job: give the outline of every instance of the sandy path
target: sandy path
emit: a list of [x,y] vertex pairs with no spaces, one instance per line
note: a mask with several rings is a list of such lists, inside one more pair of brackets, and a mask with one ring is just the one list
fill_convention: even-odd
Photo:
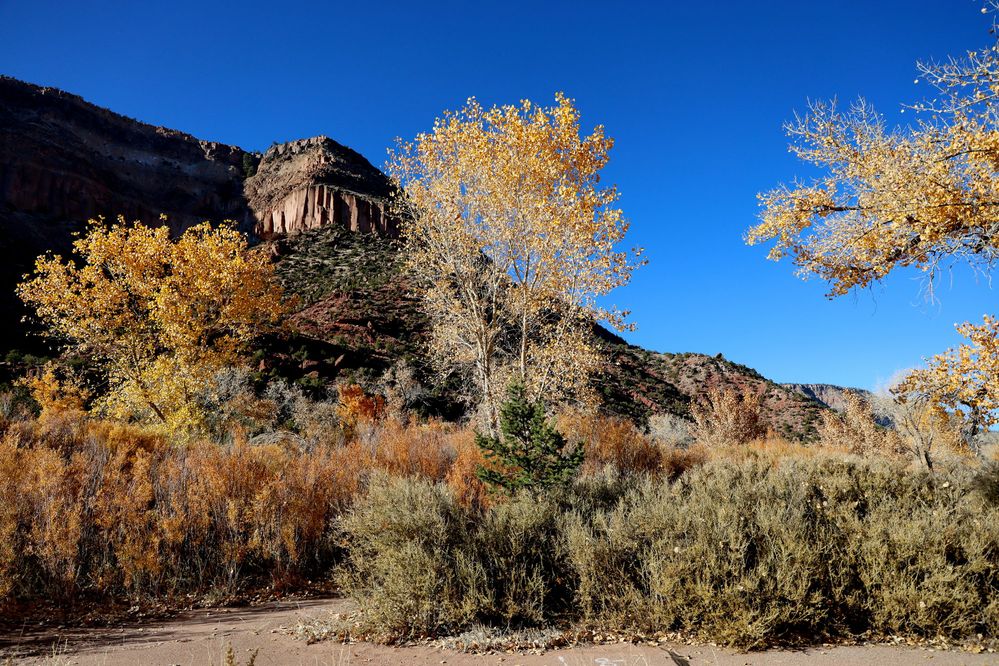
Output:
[[[251,650],[258,650],[256,663],[260,666],[309,664],[339,666],[373,664],[399,666],[428,664],[458,666],[608,666],[701,665],[738,666],[757,664],[768,666],[787,665],[852,666],[930,664],[936,666],[999,664],[999,655],[885,646],[843,647],[741,654],[708,646],[674,646],[672,655],[665,648],[633,645],[592,646],[553,651],[540,655],[495,654],[489,655],[469,655],[422,647],[394,648],[368,644],[342,645],[331,641],[309,645],[284,633],[281,628],[294,626],[299,621],[346,610],[346,602],[339,600],[276,603],[254,608],[200,610],[166,621],[120,626],[115,628],[54,631],[23,631],[16,635],[0,635],[0,665],[10,656],[13,663],[70,665],[221,665],[227,645],[232,645],[240,664],[244,664]],[[37,656],[12,657],[16,654]]]

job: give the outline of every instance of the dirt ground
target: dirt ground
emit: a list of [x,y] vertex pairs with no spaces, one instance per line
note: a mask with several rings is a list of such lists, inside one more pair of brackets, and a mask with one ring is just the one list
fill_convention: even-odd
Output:
[[748,665],[889,666],[928,665],[943,666],[999,664],[999,654],[977,654],[893,646],[852,646],[817,648],[804,651],[773,651],[745,654],[709,646],[650,647],[627,644],[577,647],[540,654],[507,654],[467,655],[424,646],[396,648],[367,644],[345,645],[326,641],[310,645],[285,632],[301,621],[348,609],[344,600],[285,602],[250,608],[197,610],[166,621],[138,623],[100,629],[53,629],[24,627],[19,632],[0,635],[0,664],[105,665],[222,665],[227,647],[232,646],[239,664],[246,664],[255,649],[257,665],[324,665],[339,666],[371,664],[393,666],[433,664],[456,666],[655,666]]

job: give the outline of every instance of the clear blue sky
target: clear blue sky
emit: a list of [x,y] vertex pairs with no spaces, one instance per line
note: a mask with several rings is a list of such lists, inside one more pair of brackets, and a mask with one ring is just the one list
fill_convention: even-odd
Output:
[[745,247],[741,236],[757,215],[756,193],[805,172],[787,152],[781,124],[811,98],[864,96],[893,117],[902,101],[916,101],[925,88],[914,84],[916,59],[940,58],[988,45],[990,20],[980,14],[982,0],[909,0],[650,2],[356,2],[117,2],[61,0],[0,0],[0,72],[40,84],[57,86],[129,116],[250,149],[264,149],[271,143],[326,133],[381,165],[394,136],[410,137],[429,128],[435,116],[474,95],[487,104],[529,99],[548,103],[559,89],[576,99],[587,125],[602,123],[617,141],[607,176],[621,188],[634,244],[645,247],[651,263],[613,300],[630,309],[639,328],[629,340],[660,351],[720,352],[779,381],[828,382],[869,388],[959,340],[952,325],[995,310],[991,286],[960,269],[938,290],[939,304],[925,303],[915,274],[899,274],[875,289],[828,302],[822,282],[797,280],[790,265],[765,261],[766,249]]

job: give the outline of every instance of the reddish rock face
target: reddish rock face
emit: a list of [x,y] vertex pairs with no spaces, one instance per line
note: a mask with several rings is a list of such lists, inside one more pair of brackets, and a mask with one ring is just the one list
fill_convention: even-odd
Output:
[[255,232],[263,238],[294,234],[331,224],[358,232],[394,236],[398,234],[398,223],[387,211],[393,187],[388,178],[357,153],[324,136],[274,146],[265,153],[254,176],[247,178],[245,191],[256,223]]
[[156,224],[163,213],[177,230],[204,220],[232,219],[242,224],[249,220],[242,190],[244,151],[236,147],[202,141],[186,134],[141,123],[89,104],[81,98],[54,89],[38,87],[5,77],[0,77],[0,215],[15,213],[77,225],[98,214],[114,218],[118,215]]
[[355,232],[372,232],[380,235],[394,237],[398,232],[398,223],[385,212],[385,203],[364,198],[357,194],[323,185],[317,185],[295,190],[282,200],[263,210],[254,212],[257,222],[255,230],[258,235],[265,239],[294,234],[331,224],[341,226]]

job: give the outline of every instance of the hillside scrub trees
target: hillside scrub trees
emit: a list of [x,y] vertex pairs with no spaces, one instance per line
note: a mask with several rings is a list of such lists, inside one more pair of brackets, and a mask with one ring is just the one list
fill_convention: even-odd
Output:
[[33,274],[17,288],[21,298],[31,307],[52,336],[64,343],[69,351],[95,359],[103,370],[109,389],[96,403],[99,412],[116,417],[156,423],[171,429],[186,429],[200,422],[194,395],[219,369],[235,363],[248,344],[265,327],[276,323],[284,310],[282,297],[266,255],[248,251],[246,237],[229,226],[195,225],[173,240],[166,226],[151,227],[118,219],[114,224],[92,221],[86,234],[73,243],[78,259],[68,261],[57,255],[39,257]]
[[[931,287],[944,262],[962,261],[987,272],[999,253],[999,44],[944,63],[918,64],[922,79],[932,86],[938,99],[911,107],[921,118],[913,125],[889,130],[883,117],[862,99],[843,112],[833,103],[812,103],[808,114],[785,127],[792,141],[791,149],[801,160],[822,170],[824,175],[806,184],[782,185],[761,195],[761,222],[748,231],[749,244],[775,241],[769,255],[774,260],[790,256],[803,276],[814,275],[829,281],[831,298],[879,281],[897,268],[912,266],[926,272]],[[970,342],[930,360],[929,367],[912,374],[902,390],[927,392],[946,407],[963,409],[982,424],[994,423],[999,405],[999,364],[996,353],[999,328],[994,317],[986,317],[983,325],[966,324],[957,328]]]
[[495,427],[502,389],[514,375],[533,397],[561,398],[582,390],[597,359],[588,331],[593,320],[601,319],[622,330],[625,313],[598,304],[599,297],[628,282],[639,255],[616,249],[629,227],[616,203],[618,190],[600,184],[600,170],[606,165],[613,142],[599,125],[586,137],[580,135],[580,114],[570,99],[557,94],[555,107],[541,107],[529,101],[486,109],[472,98],[458,112],[448,112],[435,122],[431,132],[418,135],[412,142],[400,142],[390,157],[388,169],[406,194],[398,200],[408,221],[403,231],[409,249],[408,264],[417,280],[432,327],[432,348],[441,363],[471,372],[491,426]]

